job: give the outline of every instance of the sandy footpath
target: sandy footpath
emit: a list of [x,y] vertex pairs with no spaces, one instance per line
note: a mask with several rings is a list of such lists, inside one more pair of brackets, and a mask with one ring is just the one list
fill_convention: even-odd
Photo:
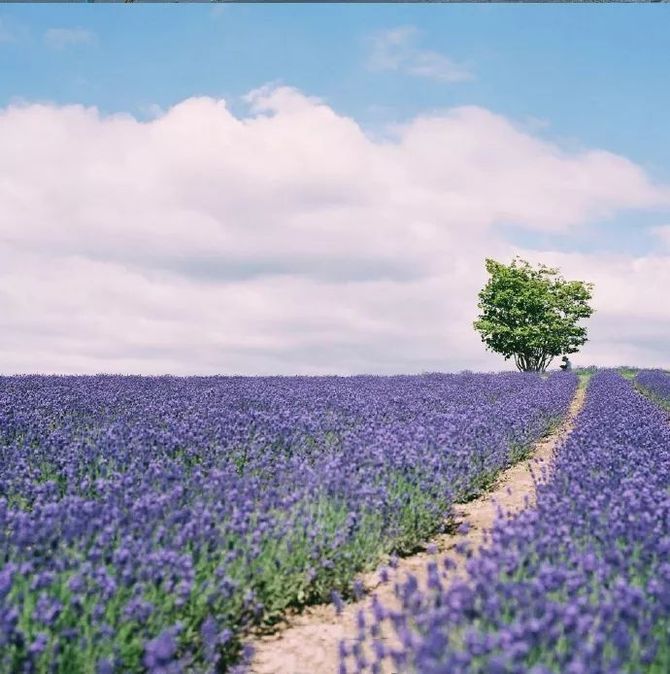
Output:
[[396,569],[389,569],[390,582],[380,583],[379,571],[360,576],[367,594],[361,600],[347,605],[338,616],[333,605],[321,605],[306,608],[302,613],[287,618],[287,622],[276,633],[255,639],[252,643],[256,653],[251,668],[252,674],[335,674],[338,669],[338,645],[341,640],[353,641],[357,632],[356,625],[357,614],[362,609],[368,610],[375,595],[385,607],[397,607],[393,589],[395,582],[403,581],[408,574],[416,576],[421,586],[426,582],[426,564],[437,556],[441,560],[446,556],[453,558],[456,567],[449,573],[455,579],[464,573],[465,558],[454,549],[460,542],[475,551],[485,542],[487,531],[491,529],[499,508],[510,515],[534,503],[536,479],[540,478],[542,469],[549,466],[556,448],[572,429],[574,421],[584,402],[586,387],[580,385],[564,421],[556,431],[536,444],[531,458],[516,464],[501,474],[494,487],[477,499],[455,507],[456,522],[470,525],[467,533],[441,534],[430,540],[437,551],[436,555],[423,552],[399,559]]

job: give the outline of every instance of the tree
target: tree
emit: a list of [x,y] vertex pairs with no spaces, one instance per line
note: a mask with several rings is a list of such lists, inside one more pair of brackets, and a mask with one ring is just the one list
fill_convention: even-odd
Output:
[[592,299],[593,284],[581,281],[567,281],[559,274],[559,270],[542,264],[535,268],[517,256],[509,266],[491,259],[486,259],[486,268],[491,277],[480,292],[478,306],[482,313],[473,324],[488,349],[503,355],[506,360],[513,357],[518,370],[544,372],[554,357],[562,354],[575,353],[587,340],[587,329],[577,323],[581,320],[590,317],[593,311],[588,302]]

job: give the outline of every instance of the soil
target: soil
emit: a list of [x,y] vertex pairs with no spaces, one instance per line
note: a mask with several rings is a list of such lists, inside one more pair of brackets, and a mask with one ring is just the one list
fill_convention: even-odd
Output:
[[297,615],[287,616],[286,621],[275,633],[258,637],[250,643],[256,651],[250,670],[252,674],[336,674],[339,665],[338,646],[341,640],[354,642],[357,631],[356,623],[358,612],[368,610],[375,595],[384,607],[397,608],[393,585],[403,581],[410,573],[416,577],[420,585],[424,585],[427,577],[426,567],[431,558],[440,561],[446,556],[450,557],[456,566],[448,573],[451,580],[464,576],[466,558],[455,549],[458,544],[467,544],[474,554],[486,541],[487,534],[499,514],[506,517],[534,504],[536,483],[547,478],[555,450],[572,430],[575,418],[583,406],[586,387],[582,385],[578,389],[565,419],[555,432],[537,442],[530,458],[518,463],[501,473],[493,488],[475,500],[455,506],[456,524],[466,523],[470,526],[466,533],[441,534],[430,541],[431,553],[425,551],[400,559],[395,569],[386,568],[390,578],[389,582],[382,583],[380,577],[381,566],[376,572],[360,576],[366,593],[361,600],[347,604],[339,615],[332,604],[309,607]]

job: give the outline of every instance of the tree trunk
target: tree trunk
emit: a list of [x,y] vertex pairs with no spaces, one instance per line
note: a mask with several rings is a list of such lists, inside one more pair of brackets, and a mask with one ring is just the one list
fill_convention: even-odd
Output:
[[544,373],[554,357],[552,355],[542,352],[535,354],[514,354],[515,365],[520,371]]

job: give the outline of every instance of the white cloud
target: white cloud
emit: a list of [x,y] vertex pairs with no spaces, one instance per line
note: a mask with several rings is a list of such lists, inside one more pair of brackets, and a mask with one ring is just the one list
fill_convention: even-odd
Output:
[[[503,367],[502,359],[485,352],[471,326],[476,314],[476,294],[484,281],[483,258],[489,256],[509,259],[517,250],[505,241],[497,224],[512,222],[533,230],[566,232],[619,209],[670,208],[669,187],[655,185],[640,167],[620,156],[598,150],[569,153],[483,108],[465,107],[414,119],[384,140],[371,140],[354,120],[338,114],[324,102],[286,87],[264,87],[248,94],[249,114],[237,118],[220,99],[190,98],[146,122],[127,115],[101,116],[94,108],[17,104],[0,111],[0,322],[3,338],[0,371],[232,373],[388,372]],[[598,314],[592,321],[593,342],[583,354],[588,363],[615,359],[617,354],[669,366],[662,344],[670,325],[670,307],[660,289],[668,284],[669,254],[636,259],[545,253],[527,255],[562,265],[566,274],[596,281]]]
[[57,49],[62,49],[73,46],[86,45],[91,45],[97,43],[97,38],[96,34],[89,30],[78,27],[72,28],[50,28],[45,31],[44,38],[45,43],[50,47]]
[[403,26],[377,33],[370,38],[371,46],[369,65],[371,69],[396,71],[419,77],[423,77],[443,82],[460,82],[473,79],[473,75],[470,69],[463,64],[458,63],[441,53],[432,50],[422,49],[415,45],[419,34],[418,28],[411,26]]

